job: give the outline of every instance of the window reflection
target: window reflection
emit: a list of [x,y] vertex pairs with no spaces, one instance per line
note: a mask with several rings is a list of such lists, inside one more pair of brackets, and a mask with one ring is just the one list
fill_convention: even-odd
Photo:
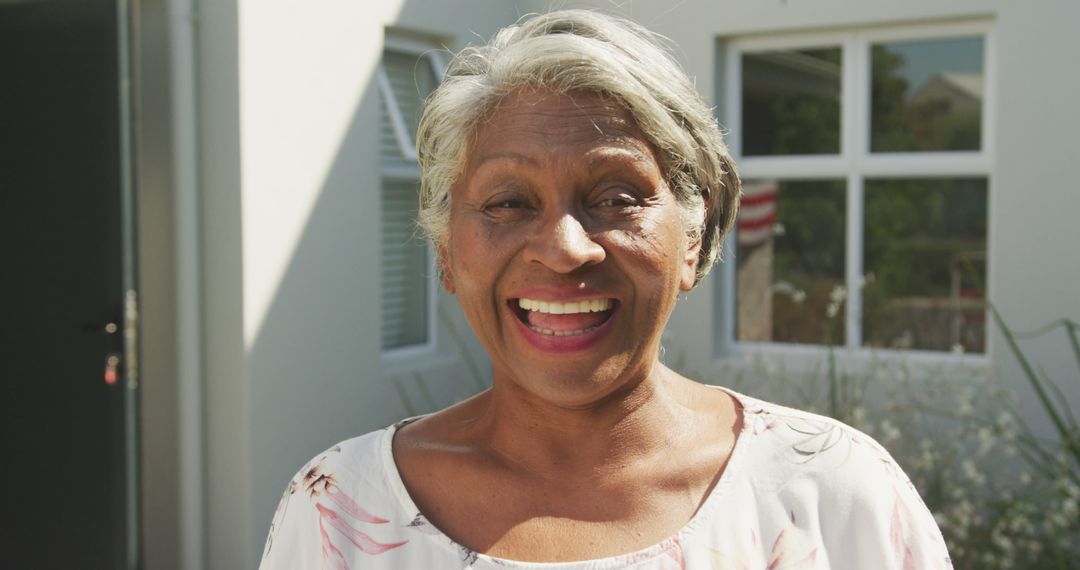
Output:
[[979,37],[885,43],[872,45],[872,79],[870,145],[872,152],[943,151],[980,150],[981,120],[984,81],[983,64],[983,39]]
[[867,180],[865,193],[864,266],[866,283],[863,289],[863,341],[866,346],[902,349],[978,352],[985,351],[985,298],[987,211],[986,179],[981,178]]
[[782,50],[746,53],[742,57],[742,155],[837,154],[840,150],[841,48]]
[[737,311],[737,340],[840,345],[844,343],[845,292],[843,287],[845,259],[845,183],[841,180],[818,180],[780,181],[758,180],[745,183],[736,239]]

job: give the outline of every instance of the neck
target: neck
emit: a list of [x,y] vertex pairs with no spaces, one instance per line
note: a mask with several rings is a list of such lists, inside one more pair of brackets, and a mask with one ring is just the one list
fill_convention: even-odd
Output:
[[672,449],[672,445],[687,428],[686,380],[658,362],[641,380],[583,405],[561,406],[534,397],[509,379],[497,377],[480,418],[475,424],[490,450],[509,466],[542,476],[566,477],[569,472],[600,474],[611,472]]

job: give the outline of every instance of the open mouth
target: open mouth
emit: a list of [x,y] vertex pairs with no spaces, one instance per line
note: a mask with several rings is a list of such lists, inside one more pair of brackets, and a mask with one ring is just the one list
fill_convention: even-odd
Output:
[[531,330],[539,334],[558,337],[584,335],[597,329],[610,319],[618,304],[618,300],[607,298],[596,298],[563,303],[542,301],[525,298],[509,299],[510,307],[520,321]]

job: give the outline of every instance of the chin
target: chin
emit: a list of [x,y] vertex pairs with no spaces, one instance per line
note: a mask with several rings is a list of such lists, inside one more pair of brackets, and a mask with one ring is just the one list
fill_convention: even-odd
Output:
[[[504,374],[502,378],[496,378],[496,382],[504,380],[529,393],[540,400],[559,407],[570,408],[588,408],[604,400],[610,396],[633,388],[646,378],[651,367],[644,365],[633,366],[626,359],[612,356],[598,366],[590,367],[580,362],[567,362],[561,366],[552,366],[550,359],[543,367],[533,366],[525,373]],[[523,370],[520,366],[513,370]]]

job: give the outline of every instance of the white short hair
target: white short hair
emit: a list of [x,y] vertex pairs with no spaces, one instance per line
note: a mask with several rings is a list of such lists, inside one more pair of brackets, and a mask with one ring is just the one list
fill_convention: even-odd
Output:
[[428,98],[417,132],[417,150],[422,173],[418,222],[437,249],[449,238],[451,188],[463,172],[468,145],[475,128],[512,91],[525,87],[540,87],[562,93],[589,92],[611,98],[626,109],[659,153],[662,171],[683,211],[683,217],[692,240],[701,239],[696,285],[717,261],[725,238],[735,222],[741,183],[715,118],[683,70],[668,52],[663,38],[628,20],[585,10],[567,10],[532,16],[499,31],[487,45],[465,48],[451,60],[442,83]]

